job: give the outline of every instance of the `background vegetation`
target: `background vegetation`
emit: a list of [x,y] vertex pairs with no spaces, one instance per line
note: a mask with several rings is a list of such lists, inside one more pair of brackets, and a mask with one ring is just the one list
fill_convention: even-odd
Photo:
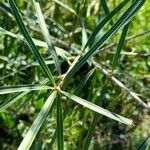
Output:
[[[1,0],[0,5],[0,150],[12,150],[17,149],[20,144],[20,149],[64,149],[71,150],[82,149],[101,150],[146,149],[150,144],[150,119],[149,115],[150,99],[150,16],[150,1],[138,0],[131,1],[127,0],[79,0],[41,0],[40,2],[24,0],[9,1]],[[122,23],[122,27],[113,36],[113,28],[120,18],[127,10],[129,17],[131,12],[128,8],[137,4],[139,7],[133,15],[133,20],[128,19],[125,23],[126,16],[123,17],[120,23],[117,27]],[[111,12],[121,4],[124,7],[119,11]],[[104,33],[111,33],[108,40],[104,39]],[[111,112],[118,114],[127,118],[121,118],[114,115]],[[32,131],[28,135],[26,139],[24,137],[28,131]],[[111,111],[106,113],[101,107]],[[28,33],[24,28],[26,26]],[[79,57],[84,59],[76,59]],[[101,106],[97,108],[96,105]],[[74,65],[73,69],[70,68]]]

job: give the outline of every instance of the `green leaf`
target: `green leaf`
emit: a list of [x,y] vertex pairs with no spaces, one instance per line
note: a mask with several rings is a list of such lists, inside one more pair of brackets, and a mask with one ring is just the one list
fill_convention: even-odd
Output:
[[23,93],[18,93],[13,96],[7,100],[2,104],[0,106],[0,112],[3,112],[4,111],[14,103],[19,100],[19,99],[23,97],[30,92],[21,92]]
[[[90,145],[93,134],[95,130],[95,128],[99,118],[100,118],[98,113],[94,113],[94,116],[91,124],[87,134],[85,143],[83,149],[84,150],[88,150],[88,149]],[[97,103],[99,106],[103,106],[102,105],[104,101],[104,97],[106,92],[107,86],[106,85],[108,84],[105,84],[102,89],[101,92],[100,96],[97,97],[96,105]]]
[[81,19],[82,33],[82,47],[83,49],[86,43],[88,38],[87,39],[87,35],[85,23],[84,19]]
[[[106,15],[109,15],[110,11],[109,13],[109,9],[107,5],[106,0],[101,0],[101,3],[103,8]],[[111,18],[110,23],[112,26],[113,24],[113,22]]]
[[[21,88],[29,88],[29,90],[29,91],[23,92],[20,93],[20,92],[14,95],[8,99],[3,103],[0,105],[0,112],[4,111],[5,110],[17,101],[24,96],[30,92],[30,88],[31,87],[36,84],[32,84],[34,85],[30,85],[31,86],[29,87],[29,85],[26,85],[21,86]],[[50,80],[46,79],[44,79],[38,82],[41,84],[45,84]],[[20,89],[20,85],[19,88],[18,86],[14,86],[13,85],[13,89],[15,87],[16,90],[17,87]]]
[[33,123],[29,130],[25,136],[23,140],[18,148],[18,150],[29,150],[38,132],[46,118],[53,103],[57,95],[57,92],[55,91],[53,92],[52,92],[44,104],[44,105],[36,118]]
[[142,141],[142,142],[137,149],[138,150],[149,150],[150,146],[150,134],[146,139]]
[[[23,38],[24,37],[18,34],[15,34],[4,29],[5,28],[0,27],[0,30],[1,34],[9,35],[10,36],[16,38],[25,42],[28,42]],[[64,59],[68,61],[68,57],[72,56],[68,53],[68,52],[63,49],[59,47],[55,46],[56,51],[57,55],[58,55]],[[45,43],[47,42],[41,41],[37,39],[32,38],[32,39],[36,46],[43,47],[44,48],[48,48],[47,44]]]
[[3,8],[1,9],[7,12],[7,14],[10,14],[7,16],[11,16],[9,15],[13,13],[12,12],[10,8],[6,5],[4,3],[0,2],[0,8]]
[[93,31],[89,38],[88,39],[85,45],[84,49],[86,49],[86,47],[92,44],[96,35],[97,35],[107,22],[111,20],[110,19],[114,16],[124,7],[125,7],[125,5],[131,0],[125,0],[121,3],[112,11],[99,23]]
[[68,10],[72,13],[76,15],[77,15],[75,11],[76,10],[74,10],[70,7],[62,2],[63,1],[57,0],[53,0],[53,1],[64,8]]
[[61,74],[61,70],[59,60],[57,55],[56,52],[55,48],[51,41],[50,35],[45,22],[41,9],[40,4],[39,6],[39,2],[38,2],[34,0],[33,0],[34,6],[36,10],[37,15],[39,20],[40,27],[45,40],[48,46],[48,49],[50,53],[51,54],[53,59],[55,63],[56,70],[57,70],[59,74]]
[[43,58],[39,52],[33,41],[28,32],[24,24],[20,14],[18,10],[14,1],[15,0],[9,0],[10,5],[12,9],[14,15],[17,23],[19,27],[21,32],[26,40],[35,58],[36,58],[40,65],[42,69],[49,79],[53,84],[55,87],[55,81],[53,76],[51,72],[45,62]]
[[[82,77],[76,89],[75,90],[74,94],[77,95],[79,95],[86,84],[89,79],[93,74],[95,70],[95,68],[93,69],[86,74],[86,75]],[[69,101],[66,107],[65,106],[64,115],[64,119],[70,111],[74,102],[75,101],[70,100]]]
[[110,12],[109,11],[109,9],[107,5],[106,0],[100,0],[105,13],[107,16]]
[[102,36],[89,50],[83,57],[80,57],[76,64],[75,63],[73,67],[71,67],[71,68],[67,73],[65,77],[64,82],[66,82],[67,83],[71,78],[74,74],[76,72],[83,66],[88,59],[92,57],[98,48],[103,45],[105,41],[106,43],[106,40],[116,33],[120,28],[128,23],[139,9],[141,8],[145,1],[146,0],[136,0],[120,18],[111,28],[111,29]]
[[37,84],[32,84],[30,85],[22,85],[10,86],[6,86],[0,87],[0,95],[12,93],[17,92],[23,92],[27,91],[30,92],[28,91],[41,90],[47,90],[52,88],[48,86],[45,86]]
[[[74,93],[77,95],[79,95],[79,92],[80,94],[83,88],[86,84],[89,79],[93,74],[95,70],[95,68],[93,69],[84,76],[82,78],[80,81],[79,85],[77,87]],[[74,102],[75,101],[69,100],[67,104],[63,113],[63,118],[65,119],[71,110],[72,106]],[[56,137],[56,133],[59,131],[56,129],[51,140],[51,141],[49,145],[50,150],[52,146]]]
[[62,102],[60,95],[61,94],[59,94],[56,101],[57,103],[57,142],[58,150],[63,150],[64,148],[63,131],[63,118],[62,109],[61,100]]
[[109,111],[90,102],[74,95],[64,91],[61,91],[62,94],[78,103],[78,104],[83,105],[83,106],[88,108],[93,111],[103,115],[107,117],[122,123],[128,125],[133,125],[133,124],[132,120],[128,119],[124,117]]
[[116,52],[113,58],[112,66],[113,70],[114,70],[118,63],[119,57],[120,59],[120,54],[123,47],[123,45],[125,41],[126,36],[129,28],[129,24],[131,23],[129,23],[125,26],[124,26],[120,39],[118,44]]
[[[109,15],[110,14],[109,9],[107,5],[106,0],[100,0],[103,8],[106,15]],[[111,22],[111,25],[113,25],[113,21],[111,20],[110,24]]]

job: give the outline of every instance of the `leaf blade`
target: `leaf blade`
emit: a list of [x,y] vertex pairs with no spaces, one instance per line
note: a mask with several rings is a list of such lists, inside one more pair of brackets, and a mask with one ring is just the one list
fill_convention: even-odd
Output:
[[26,40],[30,49],[34,56],[36,58],[40,65],[43,71],[47,76],[49,79],[53,84],[55,87],[55,81],[53,76],[50,70],[47,65],[46,65],[44,60],[40,53],[39,52],[33,41],[28,32],[28,31],[25,26],[21,17],[21,15],[20,15],[16,5],[14,1],[13,0],[9,0],[10,5],[12,9],[14,15],[17,23],[21,32]]
[[33,2],[38,18],[41,30],[44,38],[47,44],[48,48],[49,51],[52,56],[53,59],[55,63],[56,70],[58,71],[59,75],[61,74],[61,70],[59,60],[54,46],[51,41],[50,35],[45,22],[44,17],[42,13],[40,5],[38,1],[33,0]]
[[[97,123],[99,118],[99,114],[98,113],[94,113],[94,116],[89,129],[87,134],[85,143],[83,147],[83,150],[87,150],[89,148],[93,134]],[[97,97],[96,105],[97,104],[100,106],[102,106],[104,101],[104,97],[106,92],[107,86],[106,85],[108,84],[104,84],[102,89],[101,92],[100,96]]]
[[75,73],[78,70],[83,66],[88,59],[92,57],[98,48],[103,45],[105,41],[106,43],[106,40],[116,33],[121,27],[125,25],[131,20],[134,15],[138,10],[139,9],[140,9],[145,2],[145,0],[137,0],[132,3],[132,4],[128,9],[119,19],[111,28],[111,29],[102,36],[102,38],[101,38],[91,47],[87,53],[79,58],[76,64],[72,67],[71,68],[67,73],[65,77],[64,82],[66,82],[67,83]]
[[[104,11],[106,15],[109,15],[110,12],[106,2],[106,0],[100,0]],[[111,20],[110,19],[110,24],[113,25],[113,21]],[[126,0],[126,2],[127,2],[127,1]]]
[[29,130],[25,136],[23,140],[18,148],[18,150],[28,150],[32,144],[38,132],[44,121],[45,120],[48,113],[57,95],[57,92],[55,91],[53,92],[52,92],[44,104],[44,105],[36,118],[33,123]]
[[78,103],[81,105],[83,105],[83,106],[88,108],[93,111],[103,115],[117,121],[127,125],[133,125],[133,124],[132,120],[128,119],[117,114],[111,112],[107,110],[92,103],[81,98],[67,92],[63,91],[61,91],[62,94]]
[[150,146],[150,134],[146,139],[142,141],[142,143],[138,146],[137,150],[148,150],[148,149]]
[[59,0],[53,0],[53,1],[64,8],[68,10],[72,13],[76,15],[77,15],[77,14],[74,9],[73,9]]
[[94,38],[99,32],[108,21],[122,9],[129,1],[130,0],[125,0],[120,4],[112,11],[98,24],[88,39],[85,45],[84,49],[86,49],[87,46],[91,45],[91,44],[94,40]]
[[125,40],[129,27],[130,23],[129,23],[125,26],[124,26],[121,36],[119,40],[118,46],[117,47],[116,52],[113,58],[112,65],[112,69],[114,70],[118,63],[120,56],[121,51],[123,47]]
[[63,116],[62,110],[62,106],[61,102],[62,104],[61,100],[62,102],[60,95],[61,94],[59,94],[56,100],[57,108],[57,144],[58,150],[63,150],[64,149],[64,145],[63,132]]
[[6,86],[0,87],[0,95],[4,94],[8,94],[18,92],[23,92],[28,91],[28,92],[36,90],[47,90],[52,88],[48,86],[45,86],[37,84],[32,84],[30,85],[22,85],[10,86]]
[[23,93],[18,93],[16,94],[12,97],[8,99],[3,103],[0,105],[0,112],[3,112],[4,111],[14,103],[24,96],[30,92],[21,92]]

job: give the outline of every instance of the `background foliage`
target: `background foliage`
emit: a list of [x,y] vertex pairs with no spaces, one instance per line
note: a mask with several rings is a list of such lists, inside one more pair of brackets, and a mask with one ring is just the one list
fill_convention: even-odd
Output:
[[[131,21],[127,30],[126,40],[121,47],[121,53],[117,55],[116,51],[120,37],[122,37],[122,28],[103,45],[104,48],[111,44],[114,44],[108,48],[99,52],[90,59],[76,72],[74,76],[69,79],[69,83],[63,90],[83,98],[104,108],[111,111],[133,120],[134,126],[128,126],[98,114],[96,118],[98,119],[95,124],[95,129],[91,137],[89,149],[137,149],[140,144],[150,135],[150,121],[148,109],[141,106],[130,93],[132,90],[145,104],[150,105],[150,50],[150,19],[149,15],[150,9],[150,1],[147,0]],[[4,0],[0,2],[0,95],[0,149],[17,149],[26,133],[29,129],[42,108],[46,100],[49,96],[52,89],[46,86],[53,86],[47,79],[45,74],[41,70],[38,64],[21,34],[9,3],[10,2]],[[42,12],[49,32],[51,36],[52,44],[55,46],[61,66],[61,72],[61,76],[57,73],[53,58],[55,54],[51,56],[46,44],[41,42],[45,40],[38,21],[35,8],[32,1],[23,0],[15,0],[24,23],[28,30],[31,37],[40,40],[35,42],[39,51],[52,73],[57,84],[67,71],[74,60],[79,54],[84,55],[83,49],[88,38],[92,33],[97,25],[114,9],[123,1],[111,0],[106,1],[107,7],[102,6],[102,0],[83,0],[79,1],[73,0],[62,0],[61,2],[57,0],[49,1],[44,0],[40,1]],[[86,138],[93,120],[95,113],[72,101],[63,94],[61,96],[62,102],[59,106],[59,94],[58,94],[45,120],[32,145],[31,149],[57,149],[57,143],[55,139],[54,133],[58,124],[57,120],[61,122],[61,109],[64,111],[68,105],[68,101],[71,105],[67,111],[67,116],[64,112],[63,132],[64,149],[86,149]],[[92,40],[89,47],[105,34],[125,11],[121,11],[116,14],[101,30]],[[115,76],[129,91],[129,92],[112,81],[101,69],[109,70],[110,76]],[[17,94],[14,92],[18,85],[25,85],[20,87]],[[11,85],[11,89],[5,94],[7,85]],[[112,64],[115,56],[118,59],[116,64]],[[129,3],[122,9],[125,10],[132,4]],[[32,87],[36,83],[41,86]],[[7,103],[9,106],[6,110],[2,107],[7,107]],[[60,139],[62,138],[60,133]]]

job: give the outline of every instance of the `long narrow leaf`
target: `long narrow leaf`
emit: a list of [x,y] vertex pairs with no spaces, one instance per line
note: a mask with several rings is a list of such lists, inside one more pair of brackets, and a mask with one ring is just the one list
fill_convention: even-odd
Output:
[[93,31],[89,38],[88,37],[88,42],[87,40],[85,47],[84,48],[85,50],[87,46],[91,45],[91,44],[94,40],[94,38],[100,31],[109,20],[110,22],[110,19],[118,13],[122,8],[126,6],[126,4],[131,0],[125,0],[121,3],[112,11],[99,23]]
[[57,133],[57,142],[58,150],[63,150],[64,148],[63,132],[63,118],[62,109],[61,100],[60,93],[57,98],[57,130],[58,128]]
[[[8,99],[3,103],[0,105],[0,112],[4,111],[13,104],[21,98],[23,97],[31,91],[27,91],[25,92],[20,92],[14,95]],[[41,84],[45,84],[50,80],[46,79],[44,79],[38,82]],[[24,86],[20,86],[23,87],[25,86],[25,85],[22,85]],[[25,87],[29,86],[30,85],[26,85],[27,86]],[[16,85],[15,88],[17,88]],[[33,86],[32,84],[31,86]],[[18,88],[20,88],[19,86]]]
[[19,150],[29,150],[38,132],[46,118],[49,111],[57,95],[57,92],[55,91],[53,92],[52,92],[50,96],[48,98],[44,104],[44,105],[36,118],[29,130],[25,136],[18,149]]
[[150,146],[150,134],[146,139],[142,141],[142,143],[138,146],[137,150],[149,150]]
[[47,90],[52,88],[48,86],[45,86],[36,84],[34,85],[22,85],[10,86],[6,86],[0,87],[0,95],[12,93],[19,92],[31,91],[38,90]]
[[115,69],[116,65],[117,66],[119,59],[122,48],[125,41],[125,38],[127,34],[128,28],[129,30],[129,24],[131,23],[129,23],[125,26],[124,26],[120,39],[118,44],[116,52],[114,56],[112,64],[112,68]]
[[[104,11],[106,15],[109,15],[110,13],[109,9],[107,5],[106,0],[100,0]],[[111,20],[110,19],[110,24],[113,25],[113,21]]]
[[10,5],[12,9],[14,15],[17,23],[19,27],[21,32],[26,40],[35,58],[36,58],[40,65],[42,69],[47,76],[53,84],[54,85],[55,85],[55,81],[53,76],[50,70],[47,65],[46,65],[44,60],[40,53],[39,52],[33,41],[28,32],[24,24],[20,14],[18,10],[14,1],[15,0],[9,0]]
[[105,13],[107,15],[110,13],[107,5],[106,0],[100,0]]
[[88,59],[92,57],[98,48],[103,45],[105,41],[106,43],[106,40],[116,33],[120,28],[128,23],[139,9],[141,8],[145,1],[146,0],[136,0],[129,8],[120,18],[111,28],[111,29],[102,36],[103,37],[99,39],[90,49],[83,57],[80,57],[80,58],[76,64],[72,67],[65,77],[64,82],[66,82],[67,83],[78,69],[80,69],[85,63]]
[[82,31],[82,47],[83,49],[86,43],[88,38],[87,39],[87,35],[85,23],[84,19],[81,19],[81,23]]
[[[19,35],[20,34],[15,34],[4,29],[5,28],[0,27],[0,33],[11,36],[12,37],[16,38],[25,42],[26,42],[28,41],[24,40],[23,36]],[[68,52],[63,49],[59,47],[55,46],[56,51],[57,55],[58,55],[63,58],[63,59],[68,60],[68,57],[71,56]],[[32,39],[36,46],[47,48],[49,47],[47,45],[46,42],[36,39],[32,38]]]
[[[80,82],[75,91],[75,95],[79,95],[79,92],[80,94],[83,88],[86,84],[89,79],[93,74],[95,70],[95,68],[93,69],[84,76],[82,78],[80,81]],[[64,120],[69,113],[70,112],[73,105],[74,101],[70,100],[69,101],[67,104],[63,113],[63,116]],[[56,133],[59,131],[56,129],[49,145],[50,150],[52,146],[56,137]]]
[[128,119],[124,117],[109,111],[90,102],[74,95],[64,91],[61,91],[62,94],[78,103],[78,104],[83,105],[83,106],[88,108],[93,111],[103,115],[107,117],[122,123],[127,125],[131,125],[133,124],[132,120]]
[[14,103],[19,100],[19,99],[23,97],[30,92],[21,92],[23,93],[18,93],[16,94],[12,97],[5,101],[4,103],[0,105],[0,112],[3,112],[4,111]]
[[50,35],[45,22],[41,9],[41,8],[38,1],[33,0],[34,6],[36,10],[37,15],[39,20],[39,22],[41,29],[43,35],[48,46],[48,48],[50,52],[55,63],[56,69],[57,70],[59,74],[61,74],[61,70],[59,60],[57,55],[56,52],[55,48],[51,41]]
[[[96,123],[97,123],[99,118],[99,114],[98,113],[94,113],[94,116],[91,124],[87,134],[86,140],[84,145],[83,150],[88,150],[88,149],[90,145],[93,134],[94,130],[95,132]],[[108,84],[105,84],[102,89],[101,92],[100,96],[97,98],[97,100],[96,104],[99,104],[97,105],[102,106],[104,99],[105,94],[106,92],[107,86],[106,85]]]
[[64,8],[68,10],[72,13],[76,15],[77,15],[75,11],[76,10],[74,10],[70,7],[62,2],[63,1],[57,0],[53,0],[53,1]]

